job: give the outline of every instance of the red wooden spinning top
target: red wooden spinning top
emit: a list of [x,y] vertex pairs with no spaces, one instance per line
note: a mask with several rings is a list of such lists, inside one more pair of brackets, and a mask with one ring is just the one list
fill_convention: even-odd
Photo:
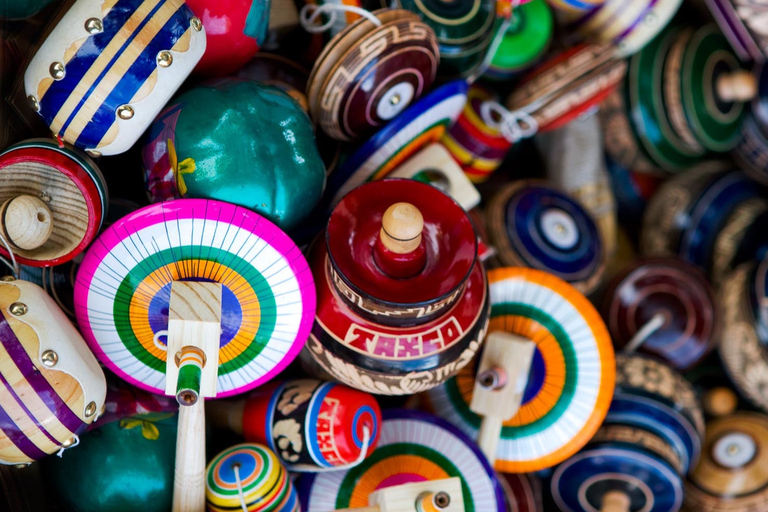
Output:
[[325,244],[315,243],[311,256],[314,275],[319,286],[317,314],[307,352],[325,371],[346,384],[370,392],[384,394],[408,394],[434,387],[455,373],[468,362],[477,350],[486,328],[488,312],[486,279],[477,257],[477,237],[468,215],[453,199],[430,185],[410,180],[384,180],[366,184],[347,194],[333,211],[327,227]]

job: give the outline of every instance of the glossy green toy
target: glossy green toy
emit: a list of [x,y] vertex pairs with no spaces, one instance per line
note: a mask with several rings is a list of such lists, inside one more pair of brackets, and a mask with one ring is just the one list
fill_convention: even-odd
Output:
[[16,20],[28,18],[36,14],[53,1],[54,0],[0,0],[0,19],[5,19]]
[[214,199],[240,205],[263,215],[285,230],[291,230],[310,213],[321,197],[325,179],[325,168],[317,149],[312,125],[307,115],[293,98],[277,88],[256,82],[233,79],[224,79],[189,90],[175,99],[157,118],[149,131],[148,139],[143,149],[143,158],[150,201],[157,202],[181,197]]
[[177,418],[176,413],[153,413],[112,422],[82,435],[78,446],[66,451],[61,458],[49,457],[43,461],[47,482],[52,487],[58,501],[64,510],[76,510],[80,512],[166,512],[171,510],[173,489]]

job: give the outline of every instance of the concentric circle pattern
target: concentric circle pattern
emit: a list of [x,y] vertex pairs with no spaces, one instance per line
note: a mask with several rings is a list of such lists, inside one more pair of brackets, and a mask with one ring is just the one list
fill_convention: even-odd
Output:
[[379,444],[374,453],[359,465],[350,470],[303,476],[297,485],[303,512],[327,512],[333,510],[368,506],[368,496],[375,490],[402,484],[457,477],[461,477],[465,512],[504,512],[505,508],[503,494],[495,474],[475,444],[457,429],[443,420],[422,412],[399,410],[385,411]]
[[222,284],[222,329],[219,359],[218,397],[233,395],[253,388],[277,374],[295,358],[307,338],[315,309],[314,283],[307,263],[300,251],[286,235],[263,217],[246,209],[218,201],[183,199],[144,208],[126,216],[106,230],[90,248],[79,270],[75,287],[75,306],[78,323],[92,350],[107,367],[129,382],[151,392],[163,393],[165,386],[166,345],[171,283],[178,280],[217,282]]
[[[497,330],[514,333],[530,339],[537,344],[521,407],[515,416],[504,424],[497,453],[496,469],[505,472],[530,472],[553,466],[578,451],[594,434],[607,413],[613,393],[615,372],[614,356],[609,335],[599,315],[585,297],[562,280],[540,271],[514,268],[503,268],[489,271],[491,306],[490,332]],[[428,393],[433,409],[475,439],[478,433],[482,419],[469,409],[474,382],[474,368],[469,364],[454,378]]]

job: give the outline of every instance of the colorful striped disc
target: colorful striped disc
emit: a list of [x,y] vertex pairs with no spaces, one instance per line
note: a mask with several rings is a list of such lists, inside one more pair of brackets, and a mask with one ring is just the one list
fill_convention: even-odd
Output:
[[81,331],[98,358],[114,372],[129,382],[149,391],[163,394],[165,387],[166,346],[171,283],[177,279],[222,283],[222,330],[219,357],[218,397],[230,396],[253,388],[275,376],[295,358],[307,339],[315,311],[315,293],[313,279],[307,263],[300,251],[286,235],[266,219],[249,210],[219,201],[190,199],[180,199],[143,208],[128,215],[108,228],[90,248],[79,270],[75,287],[75,312]]
[[604,0],[547,0],[552,7],[561,11],[572,13],[579,13],[588,12],[598,7],[606,1]]
[[384,420],[378,446],[374,452],[359,465],[350,470],[303,476],[297,485],[303,512],[327,512],[333,510],[368,506],[368,496],[375,490],[402,484],[458,477],[462,480],[464,507],[465,512],[502,512],[506,510],[502,490],[495,474],[475,443],[454,427],[441,419],[422,412],[401,410],[389,410],[384,413]]
[[548,272],[568,282],[584,293],[591,293],[599,283],[603,274],[605,259],[603,242],[595,221],[582,206],[566,194],[542,181],[531,181],[519,180],[505,186],[494,195],[486,210],[488,230],[491,242],[497,248],[502,265],[534,268]]
[[348,192],[365,182],[383,178],[423,147],[440,139],[448,128],[458,117],[466,103],[468,86],[465,81],[455,81],[438,88],[412,105],[373,136],[343,163],[329,178],[327,195],[332,198],[333,206]]
[[513,79],[516,74],[535,63],[542,56],[549,46],[553,36],[554,24],[554,17],[550,8],[544,0],[534,0],[515,7],[511,15],[511,22],[492,59],[489,67],[483,76],[488,79],[502,81]]
[[[488,272],[492,305],[489,332],[496,330],[511,332],[533,340],[537,345],[523,398],[523,403],[516,416],[504,423],[497,453],[496,469],[503,472],[530,472],[553,466],[575,453],[593,436],[607,413],[614,390],[615,369],[613,348],[606,327],[595,309],[581,293],[560,279],[541,271],[517,268],[499,268]],[[443,385],[428,392],[429,401],[433,409],[473,438],[477,436],[482,418],[469,409],[475,378],[474,366],[470,365]]]
[[259,512],[291,512],[298,511],[298,501],[296,493],[286,471],[275,454],[262,444],[244,443],[232,447],[218,454],[208,465],[206,471],[206,497],[208,510],[212,512],[238,511]]
[[484,36],[492,28],[496,12],[496,2],[492,0],[468,0],[456,1],[434,0],[396,0],[397,4],[403,8],[419,14],[423,21],[434,30],[440,43],[452,45],[464,45]]

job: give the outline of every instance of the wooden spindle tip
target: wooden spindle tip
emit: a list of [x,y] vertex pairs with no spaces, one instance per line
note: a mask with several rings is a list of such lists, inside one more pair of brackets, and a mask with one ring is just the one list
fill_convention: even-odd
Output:
[[419,209],[409,203],[402,202],[391,205],[385,212],[382,219],[382,226],[380,234],[381,241],[386,248],[391,251],[398,254],[406,254],[416,250],[421,242],[421,236],[424,225],[423,217]]
[[721,100],[733,102],[746,102],[751,100],[758,94],[758,84],[757,79],[752,72],[741,70],[719,76],[716,83],[716,91],[718,96]]
[[703,398],[703,406],[706,413],[711,416],[716,417],[722,417],[732,414],[736,409],[738,405],[738,397],[734,391],[726,387],[717,387],[707,391]]
[[200,395],[192,389],[186,389],[179,392],[176,397],[178,403],[182,406],[191,406],[196,404]]
[[601,512],[630,512],[630,508],[631,502],[629,496],[625,493],[621,491],[608,491],[603,497],[601,509]]
[[2,233],[10,243],[23,250],[34,250],[44,245],[51,235],[53,224],[52,214],[45,202],[33,196],[27,195],[20,195],[6,201],[0,208],[2,212],[2,222],[0,222]]

